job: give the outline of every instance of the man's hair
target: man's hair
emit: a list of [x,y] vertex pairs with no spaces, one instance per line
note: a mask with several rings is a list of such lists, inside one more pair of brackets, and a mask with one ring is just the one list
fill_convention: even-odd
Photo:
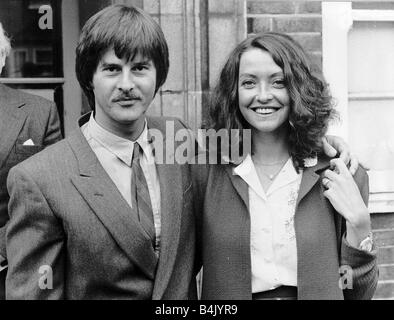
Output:
[[118,5],[113,5],[103,9],[90,18],[83,27],[76,51],[76,75],[82,89],[87,97],[90,106],[94,110],[95,101],[92,83],[93,76],[104,53],[108,50],[113,49],[117,57],[129,61],[133,60],[135,56],[139,54],[144,57],[152,60],[156,69],[156,83],[155,94],[165,81],[168,73],[169,64],[168,47],[164,35],[159,25],[147,13],[140,9],[132,6]]
[[8,56],[11,50],[11,46],[10,41],[3,28],[1,22],[0,23],[0,54],[5,54],[3,55]]
[[336,115],[333,105],[333,101],[326,83],[320,70],[316,68],[312,73],[310,59],[299,44],[289,36],[280,33],[268,32],[252,35],[239,44],[231,53],[221,72],[220,77],[212,93],[209,108],[209,118],[205,126],[218,130],[223,128],[228,130],[235,129],[249,129],[250,125],[244,118],[239,110],[238,93],[239,67],[242,54],[248,50],[256,48],[266,51],[271,54],[274,61],[283,71],[285,84],[289,94],[290,100],[289,127],[289,138],[290,154],[297,169],[304,167],[304,159],[314,157],[322,152],[322,138],[327,131],[329,120]]

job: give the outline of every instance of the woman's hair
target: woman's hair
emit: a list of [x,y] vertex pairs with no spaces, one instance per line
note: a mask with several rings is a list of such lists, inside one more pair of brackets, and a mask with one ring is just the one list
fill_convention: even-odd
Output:
[[88,99],[90,105],[93,110],[95,101],[92,85],[93,76],[104,53],[108,50],[113,49],[117,57],[129,61],[133,60],[136,55],[141,54],[144,58],[148,58],[152,60],[156,69],[156,87],[155,94],[165,81],[168,73],[169,66],[168,47],[163,33],[159,25],[146,13],[142,10],[133,6],[117,5],[112,5],[100,11],[90,18],[83,27],[76,51],[76,74],[81,87]]
[[[238,100],[238,87],[240,60],[243,53],[253,48],[264,50],[270,53],[275,63],[283,70],[285,83],[290,98],[289,131],[288,135],[290,151],[294,164],[297,170],[304,167],[304,159],[314,157],[322,152],[322,138],[326,133],[329,121],[336,114],[333,105],[333,101],[323,76],[319,70],[314,74],[311,70],[311,62],[300,45],[288,35],[278,33],[269,32],[256,34],[247,38],[236,47],[230,55],[220,74],[219,80],[212,92],[209,108],[209,121],[203,126],[218,130],[223,129],[229,130],[234,129],[250,129],[250,125],[243,117],[239,109]],[[240,134],[240,143],[242,149],[242,134]]]

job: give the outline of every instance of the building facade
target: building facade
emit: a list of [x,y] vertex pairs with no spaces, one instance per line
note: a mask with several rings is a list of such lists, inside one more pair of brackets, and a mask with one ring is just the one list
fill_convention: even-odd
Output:
[[81,28],[88,18],[105,6],[116,3],[131,4],[144,9],[156,19],[165,33],[170,48],[170,69],[167,81],[156,97],[149,111],[153,115],[165,115],[181,117],[194,130],[200,127],[206,116],[208,95],[230,50],[249,34],[265,31],[275,31],[288,33],[301,43],[310,55],[316,68],[322,68],[336,100],[341,120],[330,128],[330,132],[344,137],[361,160],[370,170],[370,209],[373,214],[373,229],[379,246],[380,281],[376,299],[394,298],[394,99],[394,1],[326,1],[206,0],[2,0],[0,4],[0,19],[12,40],[12,51],[0,81],[54,100],[58,106],[65,136],[75,128],[78,117],[89,109],[76,79],[74,70],[75,50]]

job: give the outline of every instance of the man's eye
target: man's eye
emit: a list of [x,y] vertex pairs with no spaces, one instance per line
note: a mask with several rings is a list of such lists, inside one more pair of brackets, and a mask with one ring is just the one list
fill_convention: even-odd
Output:
[[119,70],[119,68],[114,66],[110,66],[105,68],[104,67],[104,71],[111,72],[109,73],[115,72]]
[[146,65],[138,65],[133,68],[135,71],[142,71],[148,69]]

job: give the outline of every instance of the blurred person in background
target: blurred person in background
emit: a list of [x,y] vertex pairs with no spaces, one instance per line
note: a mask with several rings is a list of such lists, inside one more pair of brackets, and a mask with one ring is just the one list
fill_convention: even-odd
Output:
[[[6,186],[6,181],[10,168],[43,149],[45,147],[62,139],[58,112],[56,106],[53,102],[37,96],[13,89],[1,83],[0,77],[0,299],[4,299],[5,295],[5,279],[7,271],[6,241],[5,236],[7,223],[9,219],[7,205],[8,205],[9,197]],[[0,22],[0,76],[2,70],[5,65],[6,57],[11,53],[11,47],[10,40],[7,36]]]

